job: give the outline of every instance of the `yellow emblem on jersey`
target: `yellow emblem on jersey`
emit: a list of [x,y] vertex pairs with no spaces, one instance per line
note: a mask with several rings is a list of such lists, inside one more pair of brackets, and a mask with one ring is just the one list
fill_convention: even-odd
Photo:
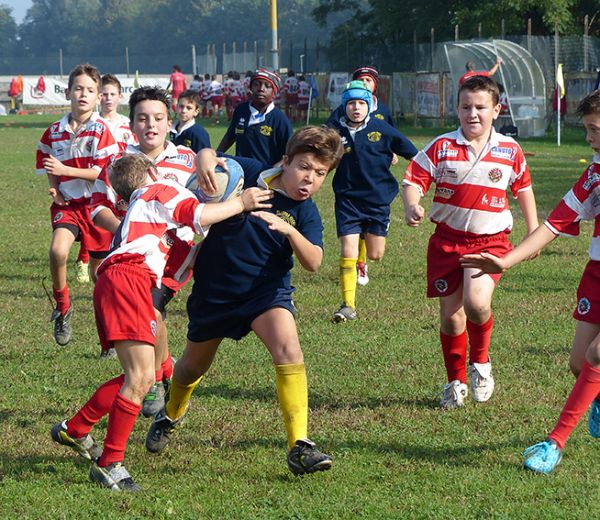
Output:
[[348,146],[344,148],[344,154],[351,153],[352,149],[352,147],[350,146]]
[[295,228],[296,226],[296,221],[294,217],[287,212],[286,211],[278,210],[277,212],[276,210],[276,215],[290,225]]
[[191,148],[191,144],[192,144],[190,139],[185,139],[183,143],[183,145],[189,148]]
[[381,114],[374,114],[374,117],[378,119],[383,120],[385,119],[383,115]]
[[260,133],[268,137],[272,135],[272,131],[273,131],[272,127],[271,127],[267,125],[264,125],[260,127]]
[[376,132],[371,132],[367,134],[368,140],[372,142],[377,142],[381,140],[382,134],[379,132],[378,132],[374,131]]

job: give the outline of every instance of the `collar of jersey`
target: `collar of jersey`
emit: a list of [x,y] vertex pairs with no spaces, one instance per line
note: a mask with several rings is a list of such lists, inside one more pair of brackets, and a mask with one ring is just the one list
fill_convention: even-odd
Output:
[[[71,113],[69,112],[60,120],[59,127],[59,131],[62,132],[67,131],[67,128],[73,134],[72,130],[69,125],[69,120]],[[93,112],[90,118],[86,124],[86,125],[90,123],[90,122],[94,122],[100,117],[98,112]]]
[[257,183],[258,186],[265,189],[269,189],[281,194],[289,198],[289,197],[286,191],[280,188],[275,188],[271,186],[271,183],[283,173],[283,170],[281,166],[273,168],[264,171],[260,174]]
[[175,133],[177,137],[178,136],[186,130],[191,127],[195,124],[195,119],[188,121],[180,130],[176,130],[178,122],[178,120],[175,120],[172,127],[171,132]]
[[[153,164],[157,164],[166,158],[176,157],[178,154],[177,146],[170,141],[165,142],[165,148],[154,160],[150,159]],[[147,157],[145,153],[141,149],[140,144],[133,145],[129,144],[125,150],[125,153],[137,153],[142,154]]]
[[370,120],[370,115],[367,115],[367,116],[363,122],[359,127],[351,127],[346,123],[347,119],[346,117],[340,119],[340,124],[344,127],[348,129],[351,134],[353,134],[364,129],[367,125]]
[[[498,131],[497,133],[492,126],[490,137],[486,145],[486,146],[493,147],[497,146],[500,144]],[[462,128],[458,128],[457,134],[456,143],[460,145],[470,146],[470,141],[466,139],[462,131]]]
[[254,124],[258,124],[264,122],[266,115],[273,110],[274,110],[275,106],[272,101],[268,106],[264,113],[261,113],[249,103],[250,117],[248,123],[248,127]]

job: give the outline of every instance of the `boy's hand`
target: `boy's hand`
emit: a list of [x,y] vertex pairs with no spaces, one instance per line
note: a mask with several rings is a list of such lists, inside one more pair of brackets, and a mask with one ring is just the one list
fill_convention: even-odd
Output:
[[273,191],[255,187],[251,187],[243,191],[240,197],[240,200],[243,206],[243,211],[251,211],[257,209],[264,209],[271,208],[271,204],[265,202],[273,197]]
[[49,188],[48,192],[49,194],[53,199],[53,203],[59,206],[65,206],[70,204],[64,199],[64,198],[58,189],[54,188]]
[[43,166],[47,173],[47,174],[57,176],[65,175],[65,169],[63,163],[54,157],[50,156],[42,160]]
[[394,153],[392,155],[391,166],[392,166],[396,165],[399,161],[399,156]]
[[268,228],[285,236],[289,236],[293,230],[293,226],[292,226],[276,215],[272,213],[264,211],[255,211],[251,214],[262,220],[268,224]]
[[211,150],[212,153],[203,153],[201,150],[196,156],[196,175],[199,188],[209,195],[217,191],[217,184],[215,176],[215,169],[218,165],[226,171],[228,171],[227,164],[225,158],[220,158],[215,156],[213,151]]
[[423,207],[419,204],[413,204],[415,205],[408,206],[405,211],[405,220],[407,224],[412,227],[417,227],[423,220],[425,215],[425,211]]
[[479,269],[479,272],[471,276],[472,278],[476,278],[486,274],[504,273],[508,268],[503,259],[487,252],[483,252],[479,254],[467,254],[460,258],[461,267],[465,269],[470,268]]

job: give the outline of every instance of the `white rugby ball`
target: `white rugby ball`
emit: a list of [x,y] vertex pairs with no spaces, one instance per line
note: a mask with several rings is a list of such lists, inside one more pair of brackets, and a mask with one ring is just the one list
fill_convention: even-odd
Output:
[[198,185],[196,174],[192,175],[186,184],[186,188],[193,192],[200,202],[207,203],[222,202],[228,200],[241,194],[244,183],[244,173],[242,168],[238,162],[230,158],[225,159],[228,170],[225,170],[218,165],[215,170],[215,177],[217,185],[217,191],[209,194],[203,191]]

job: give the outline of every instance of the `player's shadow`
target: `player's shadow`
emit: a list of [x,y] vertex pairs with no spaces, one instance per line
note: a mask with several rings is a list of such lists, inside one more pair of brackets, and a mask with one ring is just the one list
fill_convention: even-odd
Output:
[[57,464],[71,463],[74,471],[61,471],[61,481],[66,485],[79,483],[81,479],[80,471],[87,472],[89,469],[89,463],[82,458],[74,458],[72,454],[66,454],[63,457],[59,456],[53,457],[34,455],[13,456],[5,455],[0,455],[0,483],[6,478],[10,478],[16,480],[22,480],[32,474],[35,475],[47,476],[49,474],[57,473]]

